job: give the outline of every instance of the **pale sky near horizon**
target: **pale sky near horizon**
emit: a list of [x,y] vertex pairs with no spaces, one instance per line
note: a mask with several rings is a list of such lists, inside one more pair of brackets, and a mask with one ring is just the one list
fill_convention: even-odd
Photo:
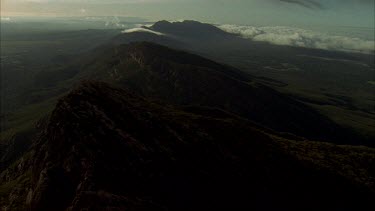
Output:
[[1,0],[1,16],[46,16],[50,17],[59,16],[120,16],[139,17],[154,21],[162,19],[174,20],[181,19],[190,19],[214,23],[228,23],[262,25],[309,25],[367,27],[374,28],[374,0],[100,0]]

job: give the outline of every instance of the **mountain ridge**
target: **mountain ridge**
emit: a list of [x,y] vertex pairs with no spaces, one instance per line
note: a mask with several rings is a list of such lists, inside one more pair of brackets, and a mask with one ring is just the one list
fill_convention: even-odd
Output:
[[184,105],[194,104],[202,106],[217,107],[244,117],[281,132],[288,132],[314,139],[328,141],[340,140],[342,144],[361,144],[355,135],[342,129],[337,125],[311,108],[291,98],[253,80],[250,75],[230,66],[220,64],[192,54],[147,42],[141,42],[107,48],[104,54],[95,56],[76,77],[76,80],[90,78],[96,80],[102,80],[122,86],[134,91],[139,95],[173,104]]
[[[6,199],[1,199],[2,205],[11,208],[23,207],[35,210],[125,209],[132,210],[203,210],[220,208],[242,210],[249,208],[260,210],[267,210],[277,208],[283,210],[300,210],[302,206],[308,210],[349,210],[360,207],[367,211],[374,193],[374,184],[368,176],[374,171],[351,174],[349,170],[341,175],[331,172],[335,159],[329,158],[311,159],[320,157],[311,152],[319,145],[319,152],[346,156],[344,148],[311,142],[290,141],[261,131],[245,121],[219,111],[205,112],[204,116],[194,113],[187,113],[173,106],[152,103],[123,89],[115,88],[101,82],[86,82],[59,100],[31,152],[17,163],[14,174],[9,171],[5,184],[23,179],[14,186],[13,197]],[[371,158],[371,153],[360,149],[355,149],[365,157],[342,161],[350,168],[362,169],[366,165],[363,160]],[[1,174],[0,181],[4,181],[4,174]],[[312,154],[305,153],[308,148]],[[17,195],[22,189],[25,193]],[[330,167],[324,167],[326,162]],[[316,162],[320,159],[325,162]]]

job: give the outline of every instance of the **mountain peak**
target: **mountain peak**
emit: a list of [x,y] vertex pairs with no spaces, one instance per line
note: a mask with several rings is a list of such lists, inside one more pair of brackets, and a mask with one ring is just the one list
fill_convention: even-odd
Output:
[[152,27],[159,27],[171,25],[172,23],[166,20],[162,20],[160,21],[156,21],[158,22],[154,23]]
[[167,26],[179,24],[182,25],[180,24],[187,25],[208,25],[210,24],[205,24],[198,21],[192,20],[175,21],[174,22],[165,20],[160,20],[162,21],[156,21],[158,22],[154,23],[153,27]]
[[168,34],[184,36],[190,35],[191,37],[192,35],[199,36],[212,36],[225,35],[229,34],[225,32],[213,25],[199,22],[198,21],[190,20],[185,20],[181,22],[169,22],[164,20],[162,21],[156,22],[152,27],[151,25],[150,29],[160,32]]

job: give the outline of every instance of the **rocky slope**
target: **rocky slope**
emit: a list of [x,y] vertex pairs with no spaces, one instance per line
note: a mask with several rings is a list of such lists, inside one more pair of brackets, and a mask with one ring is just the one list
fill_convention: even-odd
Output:
[[285,95],[252,80],[251,76],[232,67],[220,64],[193,54],[175,50],[155,44],[146,42],[141,42],[107,48],[102,54],[96,55],[88,62],[84,66],[80,73],[76,76],[76,80],[83,80],[88,78],[98,80],[102,80],[125,87],[144,97],[160,100],[171,104],[184,105],[197,105],[220,108],[261,124],[277,131],[286,132],[314,139],[344,144],[362,144],[360,139],[349,131],[339,126],[311,108]]
[[304,141],[297,137],[284,138],[274,131],[262,128],[248,121],[218,109],[193,106],[179,108],[172,106],[150,102],[126,90],[115,88],[99,82],[87,82],[60,99],[50,118],[40,125],[43,129],[32,150],[16,163],[1,174],[0,199],[2,209],[7,210],[27,209],[39,210],[224,210],[372,210],[374,193],[374,151],[366,148],[344,147],[321,143]]

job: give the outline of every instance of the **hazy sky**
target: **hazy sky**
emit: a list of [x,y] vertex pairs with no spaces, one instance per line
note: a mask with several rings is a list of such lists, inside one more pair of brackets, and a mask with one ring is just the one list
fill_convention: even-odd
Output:
[[170,20],[177,19],[192,19],[215,23],[230,23],[260,25],[325,25],[374,27],[374,0],[1,0],[1,16],[94,16],[98,15],[107,16],[123,16],[142,17],[151,20],[155,20],[166,19]]

